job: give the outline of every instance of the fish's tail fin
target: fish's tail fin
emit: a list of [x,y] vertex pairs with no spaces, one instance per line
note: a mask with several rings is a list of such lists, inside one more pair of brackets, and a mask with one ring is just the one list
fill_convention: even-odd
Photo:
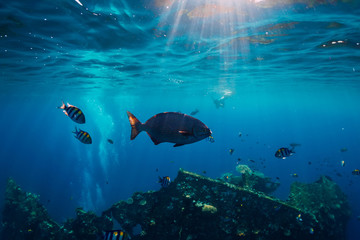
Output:
[[143,130],[142,128],[142,124],[133,114],[128,111],[127,112],[127,116],[128,114],[129,121],[131,125],[131,140],[135,139],[138,134]]
[[56,108],[62,109],[65,109],[66,107],[65,103],[62,101],[62,105]]
[[78,132],[78,131],[77,127],[75,125],[75,131],[71,132],[75,134]]

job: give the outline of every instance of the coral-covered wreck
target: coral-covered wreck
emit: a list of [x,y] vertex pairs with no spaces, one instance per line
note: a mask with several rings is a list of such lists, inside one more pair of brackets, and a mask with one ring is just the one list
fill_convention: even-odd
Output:
[[123,230],[130,234],[131,239],[182,240],[203,240],[266,239],[313,239],[340,240],[345,239],[346,224],[350,215],[350,210],[345,196],[337,185],[327,177],[322,177],[313,184],[292,183],[289,200],[284,202],[270,196],[256,189],[256,186],[266,186],[273,190],[277,187],[273,184],[266,184],[268,179],[260,175],[254,177],[254,173],[244,167],[241,178],[226,182],[220,179],[213,179],[180,169],[177,178],[166,188],[156,191],[134,193],[132,197],[125,201],[120,201],[107,210],[99,218],[93,213],[84,211],[80,208],[76,210],[76,219],[70,219],[62,225],[55,222],[49,217],[45,208],[40,204],[35,194],[23,192],[11,178],[8,181],[1,233],[2,239],[71,240],[81,239],[92,240],[101,239],[102,231],[112,229],[115,220],[122,226]]

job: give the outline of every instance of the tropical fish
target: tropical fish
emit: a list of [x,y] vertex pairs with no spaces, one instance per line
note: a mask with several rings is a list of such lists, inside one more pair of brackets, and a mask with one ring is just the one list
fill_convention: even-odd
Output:
[[230,156],[231,155],[234,153],[235,149],[229,149]]
[[162,177],[159,177],[159,181],[158,181],[161,185],[163,187],[168,187],[171,181],[169,176],[163,176],[165,177],[160,178]]
[[341,162],[341,166],[344,167],[345,165],[345,161],[343,159]]
[[285,159],[285,158],[290,156],[294,153],[295,153],[292,148],[291,150],[287,148],[281,148],[277,150],[275,154],[275,157]]
[[124,240],[129,239],[129,238],[128,234],[124,232],[121,230],[112,230],[108,231],[105,231],[104,238],[104,240]]
[[112,139],[107,139],[107,141],[111,144],[113,144],[114,143]]
[[356,169],[352,171],[352,174],[355,175],[360,175],[360,170],[358,169]]
[[61,106],[57,108],[63,109],[63,112],[68,116],[75,122],[80,124],[84,124],[85,122],[85,116],[83,112],[77,107],[69,104],[70,103],[67,103],[67,107],[63,101]]
[[89,134],[89,133],[86,132],[80,129],[78,130],[75,126],[75,131],[73,132],[75,135],[74,137],[76,138],[80,141],[85,144],[91,144],[92,142],[92,140]]
[[296,173],[291,174],[289,175],[295,178],[299,177],[298,176],[298,174]]
[[166,112],[157,114],[149,119],[144,124],[139,121],[134,115],[127,111],[127,115],[128,115],[131,126],[131,140],[135,139],[138,134],[143,131],[146,131],[155,145],[157,145],[163,142],[168,142],[175,143],[174,147],[176,147],[196,142],[211,136],[212,132],[206,125],[199,120],[186,114],[174,112]]

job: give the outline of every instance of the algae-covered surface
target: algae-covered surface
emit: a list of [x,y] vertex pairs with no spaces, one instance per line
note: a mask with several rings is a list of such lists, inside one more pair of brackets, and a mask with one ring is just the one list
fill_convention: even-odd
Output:
[[49,217],[45,208],[40,204],[37,196],[33,194],[24,192],[12,179],[8,180],[5,205],[3,213],[3,222],[2,239],[74,239],[101,239],[103,231],[112,229],[115,222],[119,224],[125,232],[129,233],[132,239],[182,239],[186,240],[195,239],[317,239],[331,239],[338,240],[345,239],[345,229],[350,213],[346,197],[332,180],[326,177],[322,177],[313,184],[294,183],[291,188],[290,196],[288,201],[281,201],[255,189],[248,186],[244,187],[219,180],[213,179],[180,169],[177,177],[169,186],[158,191],[137,192],[129,199],[117,202],[99,217],[91,212],[87,212],[80,208],[76,209],[76,218],[67,220],[63,225],[55,222]]

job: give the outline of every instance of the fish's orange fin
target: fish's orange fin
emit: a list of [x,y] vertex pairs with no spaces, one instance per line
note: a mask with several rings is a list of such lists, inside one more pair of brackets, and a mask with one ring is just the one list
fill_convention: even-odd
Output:
[[65,109],[66,106],[64,102],[61,103],[63,104],[59,107],[56,107],[60,109]]
[[142,130],[141,128],[142,124],[133,114],[128,111],[127,112],[127,113],[131,127],[131,140],[135,139],[135,138]]

